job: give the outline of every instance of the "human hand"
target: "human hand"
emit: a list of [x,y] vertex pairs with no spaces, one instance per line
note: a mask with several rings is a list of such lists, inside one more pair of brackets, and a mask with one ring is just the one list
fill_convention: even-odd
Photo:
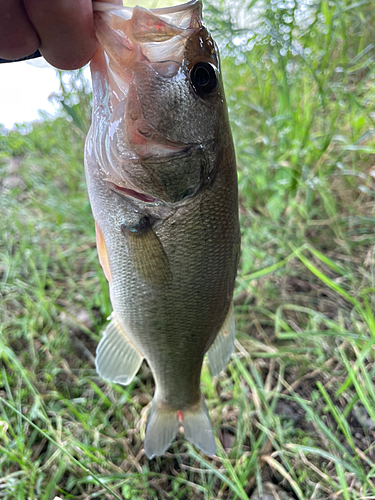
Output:
[[[94,54],[97,46],[97,41],[95,36],[92,4],[91,0],[0,0],[0,58],[14,60],[30,55],[38,49],[48,62],[59,69],[77,69],[87,64]],[[117,0],[110,3],[119,3]]]

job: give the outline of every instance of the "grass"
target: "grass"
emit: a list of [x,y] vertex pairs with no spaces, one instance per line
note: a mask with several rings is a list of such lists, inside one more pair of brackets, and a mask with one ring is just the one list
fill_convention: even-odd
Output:
[[[236,350],[223,374],[213,379],[205,365],[201,382],[217,437],[218,455],[213,459],[203,456],[182,439],[178,439],[163,457],[148,461],[141,448],[154,383],[146,365],[128,388],[103,382],[96,374],[93,361],[96,346],[111,309],[106,282],[97,260],[93,222],[83,175],[83,145],[89,102],[81,77],[64,86],[62,101],[71,121],[65,117],[35,125],[29,134],[22,127],[0,135],[1,222],[0,431],[0,498],[8,500],[91,499],[246,499],[273,484],[280,493],[298,499],[340,498],[355,500],[375,497],[375,397],[374,338],[375,260],[374,247],[375,70],[373,37],[375,10],[371,2],[326,1],[309,2],[310,17],[299,3],[248,2],[246,7],[219,1],[206,5],[206,20],[220,43],[228,103],[238,158],[241,205],[242,255],[235,297],[237,325]],[[256,14],[242,22],[247,12]]]

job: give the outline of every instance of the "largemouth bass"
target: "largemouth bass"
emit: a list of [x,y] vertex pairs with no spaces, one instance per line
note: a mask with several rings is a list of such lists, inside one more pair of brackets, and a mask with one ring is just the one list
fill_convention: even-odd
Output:
[[95,221],[99,259],[109,283],[113,313],[97,349],[96,366],[98,372],[105,380],[128,385],[139,369],[143,359],[147,360],[155,380],[155,393],[146,429],[144,447],[148,458],[164,453],[182,426],[186,438],[208,455],[215,454],[216,447],[207,409],[200,390],[200,377],[203,360],[207,352],[211,373],[217,374],[224,368],[233,349],[235,332],[232,298],[239,253],[238,193],[235,158],[224,94],[217,46],[202,22],[201,1],[194,0],[180,6],[150,10],[138,7],[133,9],[95,2],[96,30],[100,46],[91,63],[93,86],[93,118],[85,149],[85,166],[89,196]]

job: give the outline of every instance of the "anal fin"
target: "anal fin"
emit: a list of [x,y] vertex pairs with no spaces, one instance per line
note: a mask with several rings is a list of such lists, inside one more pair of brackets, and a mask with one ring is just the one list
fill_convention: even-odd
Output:
[[207,352],[209,365],[212,375],[218,375],[225,367],[233,351],[235,338],[235,322],[233,301],[232,301],[225,320],[214,342]]
[[122,327],[113,313],[112,318],[105,330],[96,350],[96,358],[95,362],[97,373],[104,379],[111,382],[127,385],[130,383],[138,371],[142,362],[143,358],[141,354],[130,341]]

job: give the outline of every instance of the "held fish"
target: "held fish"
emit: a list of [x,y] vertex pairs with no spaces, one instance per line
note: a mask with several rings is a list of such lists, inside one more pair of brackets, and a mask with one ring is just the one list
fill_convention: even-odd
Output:
[[105,380],[128,385],[139,369],[143,359],[147,360],[154,377],[156,389],[147,425],[144,446],[148,458],[164,453],[182,426],[186,438],[210,456],[217,450],[205,402],[200,391],[200,377],[203,360],[206,352],[212,374],[217,374],[224,368],[233,349],[235,332],[232,297],[239,253],[238,191],[235,158],[225,101],[217,46],[202,22],[201,0],[194,0],[180,6],[149,10],[137,6],[133,9],[94,1],[96,31],[100,46],[91,63],[93,86],[93,118],[85,149],[85,166],[89,196],[95,221],[99,259],[109,284],[113,313],[97,349],[96,366],[98,372]]

